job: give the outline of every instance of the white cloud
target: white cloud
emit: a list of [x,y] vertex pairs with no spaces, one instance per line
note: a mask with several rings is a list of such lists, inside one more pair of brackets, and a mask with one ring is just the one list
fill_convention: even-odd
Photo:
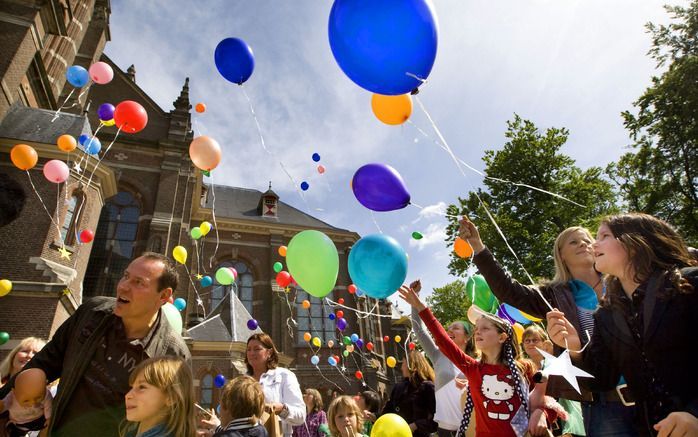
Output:
[[445,202],[439,201],[438,203],[430,205],[424,207],[419,211],[418,216],[412,223],[414,224],[420,221],[420,220],[435,217],[444,217],[446,213],[447,206]]

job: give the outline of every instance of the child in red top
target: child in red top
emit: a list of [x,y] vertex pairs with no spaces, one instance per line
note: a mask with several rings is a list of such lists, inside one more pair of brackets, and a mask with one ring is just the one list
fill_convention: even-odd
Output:
[[464,373],[468,380],[469,390],[463,418],[458,436],[462,435],[468,427],[472,410],[476,410],[476,437],[498,437],[523,435],[528,429],[528,382],[534,370],[531,362],[518,361],[519,349],[511,325],[495,316],[485,314],[477,320],[474,335],[475,343],[483,358],[479,361],[467,355],[451,341],[446,332],[430,311],[409,287],[403,286],[399,291],[403,299],[418,310],[420,316],[431,333],[439,349]]

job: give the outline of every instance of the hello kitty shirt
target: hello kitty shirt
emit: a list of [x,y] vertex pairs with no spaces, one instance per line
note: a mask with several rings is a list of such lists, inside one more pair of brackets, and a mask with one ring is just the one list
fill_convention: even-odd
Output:
[[521,400],[516,393],[512,376],[510,371],[506,366],[482,363],[465,354],[461,349],[452,342],[444,329],[428,308],[418,313],[431,333],[440,351],[446,356],[461,370],[468,380],[472,397],[476,419],[476,437],[503,437],[507,436],[516,437],[510,423],[521,404]]

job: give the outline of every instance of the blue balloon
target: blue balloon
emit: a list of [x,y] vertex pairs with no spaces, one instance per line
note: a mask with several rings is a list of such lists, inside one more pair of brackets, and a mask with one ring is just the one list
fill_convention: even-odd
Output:
[[252,50],[243,40],[236,38],[226,38],[217,45],[214,56],[216,66],[220,74],[227,80],[240,85],[249,79],[254,69],[254,56]]
[[349,254],[348,267],[350,276],[354,284],[362,290],[369,296],[377,299],[386,298],[398,290],[405,280],[407,272],[407,254],[397,241],[391,237],[380,234],[373,234],[364,237],[354,244]]
[[209,276],[203,276],[201,280],[200,281],[201,286],[203,287],[207,287],[213,284],[213,279]]
[[185,299],[181,298],[176,298],[178,299],[175,299],[173,304],[177,310],[182,311],[185,309],[187,304]]
[[81,134],[78,139],[78,141],[80,145],[84,145],[90,138],[90,135],[85,134]]
[[316,365],[318,365],[320,360],[320,359],[317,355],[313,355],[311,358],[311,364]]
[[350,337],[352,343],[356,343],[359,339],[359,336],[355,333],[353,333]]
[[307,191],[309,189],[309,185],[308,182],[304,181],[300,184],[300,186],[303,191]]
[[328,316],[329,320],[335,320],[336,316],[334,313],[330,313]]
[[214,384],[217,388],[221,388],[225,385],[226,381],[226,379],[223,374],[218,374],[214,379]]
[[94,137],[92,137],[87,140],[83,145],[86,153],[90,155],[97,155],[101,149],[101,144],[98,138]]
[[313,153],[312,158],[313,161],[315,162],[319,162],[321,158],[319,154],[317,153]]
[[410,202],[410,195],[400,174],[393,168],[385,164],[371,163],[363,166],[357,170],[352,179],[352,189],[357,200],[364,206],[369,209],[376,211],[390,211],[405,208]]
[[359,289],[357,289],[356,294],[357,297],[362,297],[364,294],[364,292]]
[[89,79],[89,73],[83,66],[73,65],[67,69],[66,74],[67,81],[76,88],[80,88],[86,85]]
[[336,366],[337,364],[337,362],[334,357],[329,357],[328,359],[328,363],[332,366]]
[[330,47],[337,63],[346,75],[359,86],[374,93],[386,95],[398,95],[408,93],[416,88],[429,76],[435,60],[438,40],[438,25],[431,0],[374,0],[368,1],[346,0],[335,0],[330,14],[328,27]]
[[503,307],[508,315],[513,320],[512,324],[516,322],[521,324],[526,325],[531,323],[531,321],[525,317],[523,315],[518,309],[508,304],[503,303],[500,308]]

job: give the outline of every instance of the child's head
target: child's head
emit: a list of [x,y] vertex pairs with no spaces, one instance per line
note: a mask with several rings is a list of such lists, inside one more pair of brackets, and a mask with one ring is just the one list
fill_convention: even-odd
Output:
[[485,358],[500,364],[506,364],[504,354],[502,354],[506,347],[510,347],[515,360],[519,358],[520,350],[515,338],[511,325],[503,319],[488,313],[484,313],[476,322],[475,335],[475,344],[482,353]]
[[251,417],[250,422],[256,424],[263,413],[265,399],[263,391],[260,384],[253,378],[249,376],[238,376],[226,384],[223,389],[221,397],[221,424],[224,426],[232,420],[242,418]]
[[361,392],[354,398],[360,410],[366,410],[376,415],[380,410],[381,404],[381,400],[379,395],[375,392],[370,390],[365,391]]
[[318,390],[310,388],[304,389],[303,399],[309,411],[314,412],[322,410],[324,406],[322,396]]
[[138,422],[139,433],[159,424],[164,424],[168,433],[180,436],[194,436],[196,428],[194,409],[193,380],[191,372],[187,364],[181,359],[173,357],[160,357],[144,360],[132,372],[129,379],[131,390],[125,395],[126,411],[126,419],[131,422]]
[[[363,413],[359,408],[357,404],[351,397],[345,395],[338,397],[331,402],[328,411],[328,419],[331,435],[338,437],[353,437],[363,429]],[[347,430],[351,427],[351,431]]]
[[538,348],[552,354],[553,350],[553,345],[544,329],[537,325],[529,325],[524,331],[522,335],[522,342],[524,351],[527,356],[531,358],[540,358],[541,354],[535,349]]
[[16,377],[13,390],[15,394],[17,402],[24,408],[29,408],[36,407],[42,404],[46,395],[46,384],[47,386],[46,376],[43,370],[37,368],[33,368],[22,372]]

